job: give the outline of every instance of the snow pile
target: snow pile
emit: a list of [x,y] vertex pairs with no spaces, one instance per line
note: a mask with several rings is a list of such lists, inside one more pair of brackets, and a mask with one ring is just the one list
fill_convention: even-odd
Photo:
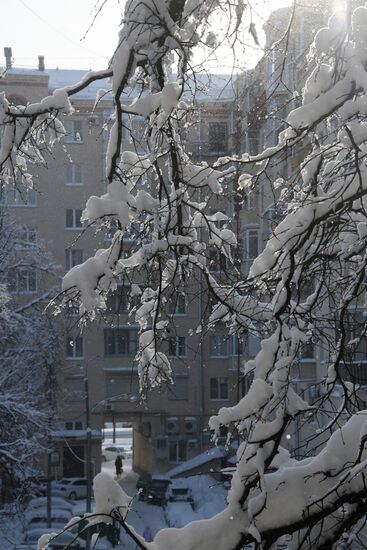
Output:
[[192,476],[186,478],[187,485],[191,489],[195,505],[195,513],[202,519],[208,519],[223,511],[227,504],[227,492],[222,483],[218,483],[213,477],[207,474],[202,475]]
[[95,500],[94,518],[97,522],[102,521],[106,523],[112,523],[113,521],[112,515],[115,513],[124,520],[128,512],[131,499],[124,491],[116,481],[107,474],[102,472],[96,475],[93,481],[94,496]]

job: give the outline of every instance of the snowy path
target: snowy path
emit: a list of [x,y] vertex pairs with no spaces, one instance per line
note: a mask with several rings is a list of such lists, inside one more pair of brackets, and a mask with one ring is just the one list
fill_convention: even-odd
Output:
[[[152,505],[145,502],[139,501],[136,495],[136,482],[139,476],[131,470],[131,460],[124,460],[123,467],[124,471],[119,483],[122,487],[130,496],[135,497],[132,502],[130,511],[127,517],[127,522],[141,535],[148,524],[154,537],[157,532],[163,528],[167,527],[163,508],[158,506]],[[131,550],[135,550],[135,545],[130,538],[129,540],[123,532],[121,535],[121,549]],[[110,461],[102,464],[102,471],[116,478],[114,462]]]

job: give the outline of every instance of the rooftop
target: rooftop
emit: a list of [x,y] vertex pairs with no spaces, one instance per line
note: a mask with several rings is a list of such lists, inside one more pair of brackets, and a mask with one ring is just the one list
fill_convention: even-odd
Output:
[[[188,77],[184,98],[189,101],[194,91],[196,101],[232,101],[235,97],[236,75],[214,74],[201,73],[194,76]],[[27,69],[14,67],[6,71],[6,75],[12,76],[39,77],[49,77],[49,88],[52,90],[69,86],[81,81],[87,71],[72,69],[68,70],[62,69],[48,69],[44,71],[33,69]],[[85,89],[73,96],[74,99],[89,100],[95,100],[99,90],[104,90],[108,91],[112,88],[109,79],[101,79],[92,83]],[[138,93],[134,90],[130,90],[122,97],[133,97]],[[0,68],[0,71],[4,72],[5,68]],[[111,95],[107,98],[111,99]]]

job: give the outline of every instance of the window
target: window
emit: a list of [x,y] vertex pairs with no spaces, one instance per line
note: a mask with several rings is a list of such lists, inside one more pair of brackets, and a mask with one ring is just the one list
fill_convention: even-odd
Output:
[[31,248],[35,246],[37,241],[37,229],[25,226],[21,226],[17,231],[16,242],[16,247],[19,249],[26,249]]
[[264,238],[269,239],[274,232],[277,226],[285,214],[285,206],[283,202],[279,202],[269,206],[266,210],[263,215],[264,227]]
[[168,306],[168,310],[169,314],[174,315],[183,315],[187,313],[186,306],[186,297],[183,293],[176,294],[170,297]]
[[210,357],[225,357],[229,356],[229,342],[228,337],[219,335],[212,335],[210,338]]
[[169,461],[175,463],[179,462],[183,462],[187,460],[187,442],[184,440],[172,440],[170,441],[169,442]]
[[[83,378],[64,378],[64,401],[83,401],[85,398],[85,383]],[[74,427],[74,422],[65,422],[65,428],[70,430],[75,429],[82,429],[81,427],[79,428]]]
[[37,205],[37,198],[35,189],[31,188],[18,188],[11,185],[5,185],[2,190],[1,199],[1,203],[6,205],[10,207],[33,207]]
[[228,400],[228,378],[222,377],[220,378],[210,378],[210,399],[215,400]]
[[174,379],[174,384],[168,387],[168,400],[188,400],[188,376],[175,376]]
[[235,356],[242,355],[244,352],[244,344],[242,340],[237,336],[232,334],[230,342],[231,346],[231,355]]
[[258,255],[259,251],[259,228],[248,228],[245,230],[244,249],[244,260],[251,260],[255,259]]
[[226,151],[227,137],[227,122],[210,122],[209,125],[209,151],[213,153],[218,153]]
[[156,437],[155,440],[155,447],[158,449],[166,449],[167,447],[167,438],[165,437]]
[[129,356],[136,354],[138,346],[138,329],[119,328],[117,329],[105,329],[104,334],[104,348],[106,356],[116,355]]
[[66,218],[65,227],[68,229],[82,229],[83,226],[81,220],[82,210],[80,209],[66,209]]
[[173,337],[169,338],[169,356],[174,357],[186,357],[186,337],[182,336],[175,336],[177,337]]
[[256,155],[259,153],[260,149],[260,141],[259,132],[256,128],[256,131],[252,130],[249,129],[247,135],[247,152],[251,155]]
[[69,270],[73,267],[83,262],[83,251],[79,249],[66,249],[65,252],[65,270]]
[[37,275],[35,271],[31,269],[19,269],[14,272],[8,275],[7,279],[9,292],[14,293],[24,294],[37,292]]
[[83,141],[82,121],[78,120],[74,120],[66,119],[63,123],[66,133],[64,137],[64,143],[79,143]]
[[81,337],[77,337],[75,338],[67,338],[66,341],[66,357],[69,358],[82,358],[83,356],[83,338]]
[[118,286],[117,290],[112,293],[108,295],[106,303],[107,305],[107,312],[110,314],[120,314],[128,311],[130,286],[120,285],[122,286]]
[[243,197],[243,202],[242,209],[248,211],[254,210],[255,206],[255,204],[253,192],[248,193],[250,194],[245,194]]
[[72,186],[79,186],[83,184],[83,174],[82,165],[77,163],[69,163],[65,164],[64,171],[64,177],[65,185]]
[[303,359],[314,359],[315,354],[314,350],[314,346],[313,342],[309,341],[303,344],[302,345],[300,351],[300,358]]
[[[83,428],[83,423],[80,421],[69,421],[65,422],[65,429],[70,430],[82,430]],[[76,380],[74,379],[69,379],[71,380],[75,383]],[[68,483],[66,482],[66,480],[64,484]],[[83,398],[84,400],[84,396],[83,394]]]

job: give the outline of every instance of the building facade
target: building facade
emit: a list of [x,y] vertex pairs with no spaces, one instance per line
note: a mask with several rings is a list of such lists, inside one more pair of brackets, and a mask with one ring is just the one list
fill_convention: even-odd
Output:
[[[131,280],[123,279],[109,299],[107,312],[94,323],[81,327],[78,322],[78,313],[72,304],[58,315],[65,337],[64,357],[60,358],[58,420],[52,431],[53,447],[53,476],[79,476],[85,474],[87,421],[89,415],[92,432],[92,456],[95,472],[100,470],[102,430],[105,423],[127,422],[132,424],[134,437],[133,468],[140,472],[165,471],[210,447],[210,433],[207,429],[208,419],[222,406],[235,403],[242,388],[240,377],[240,357],[237,339],[223,331],[191,335],[193,327],[198,327],[208,315],[209,305],[203,298],[202,281],[193,280],[185,292],[172,293],[168,312],[172,333],[167,342],[167,352],[172,363],[174,385],[150,391],[145,402],[140,400],[137,367],[134,361],[138,343],[138,327],[128,315]],[[33,171],[35,188],[28,191],[7,186],[3,199],[13,217],[30,233],[36,234],[46,241],[55,261],[60,267],[60,277],[72,267],[84,261],[98,249],[109,246],[111,232],[107,229],[94,234],[93,228],[86,229],[81,220],[81,214],[89,195],[102,195],[106,185],[104,170],[108,127],[112,106],[108,94],[94,105],[99,88],[109,88],[109,82],[99,82],[73,97],[74,114],[63,121],[67,133],[47,157],[47,164]],[[188,136],[189,150],[194,160],[212,162],[219,156],[230,152],[234,130],[233,107],[234,91],[226,77],[218,77],[214,83],[220,99],[213,96],[213,83],[205,80],[192,105],[192,120]],[[83,75],[82,71],[45,70],[43,65],[37,70],[9,69],[2,81],[2,88],[13,103],[22,105],[39,100],[57,88],[79,81]],[[143,139],[142,124],[127,119],[123,138],[125,150],[133,150]],[[211,270],[219,275],[225,268],[218,253],[211,256]],[[131,232],[123,241],[127,250],[134,247],[135,237]],[[26,290],[30,296],[40,291],[36,282]],[[231,201],[224,201],[222,206],[230,215],[233,206]],[[205,91],[211,87],[211,96]]]
[[[60,372],[61,393],[58,425],[54,426],[53,439],[56,454],[54,476],[83,475],[85,471],[87,402],[87,390],[93,442],[92,448],[95,471],[100,470],[102,429],[106,422],[127,422],[133,424],[133,468],[139,472],[165,471],[211,447],[208,419],[221,407],[234,404],[247,390],[242,377],[243,362],[254,357],[259,349],[259,340],[251,335],[238,338],[219,326],[215,332],[192,331],[208,318],[210,303],[206,302],[203,280],[192,280],[186,289],[177,288],[172,291],[168,311],[171,331],[166,350],[172,362],[174,384],[150,391],[145,402],[140,399],[137,366],[134,359],[138,344],[138,325],[127,315],[135,300],[130,297],[131,280],[120,280],[117,291],[110,296],[106,313],[93,323],[80,328],[77,311],[71,307],[59,314],[65,336],[65,351]],[[189,122],[185,131],[188,153],[193,161],[212,163],[220,156],[248,153],[254,156],[264,148],[275,145],[288,113],[300,103],[300,92],[304,86],[306,55],[315,30],[327,19],[328,12],[318,2],[313,6],[297,8],[289,37],[287,31],[291,10],[285,7],[272,13],[265,27],[267,52],[255,68],[233,78],[212,75],[201,79],[194,100],[189,103]],[[31,232],[36,231],[48,242],[55,260],[61,266],[60,275],[89,257],[99,248],[108,246],[112,236],[109,231],[86,230],[81,221],[81,214],[89,195],[102,195],[106,185],[104,170],[108,128],[112,105],[108,93],[94,105],[99,88],[109,89],[109,82],[99,82],[73,97],[74,114],[64,121],[67,134],[54,148],[46,166],[35,171],[36,189],[22,194],[10,189],[7,203],[15,218]],[[250,194],[237,193],[238,171],[224,198],[213,199],[213,208],[228,215],[240,244],[235,263],[244,278],[248,273],[252,262],[263,248],[282,215],[281,185],[273,187],[270,182],[295,179],[309,147],[306,143],[281,159]],[[10,68],[2,80],[2,88],[17,105],[39,100],[56,88],[68,85],[81,79],[83,71],[43,70],[32,71]],[[294,385],[312,403],[317,397],[318,382],[326,375],[322,346],[311,343],[304,347],[294,371]],[[143,121],[127,119],[123,139],[125,150],[144,149]],[[295,424],[288,447],[297,454],[301,440],[314,432],[315,427],[301,429]],[[210,260],[211,270],[220,278],[227,275],[225,258],[214,250]],[[126,250],[133,249],[136,237],[132,231],[124,240]]]

